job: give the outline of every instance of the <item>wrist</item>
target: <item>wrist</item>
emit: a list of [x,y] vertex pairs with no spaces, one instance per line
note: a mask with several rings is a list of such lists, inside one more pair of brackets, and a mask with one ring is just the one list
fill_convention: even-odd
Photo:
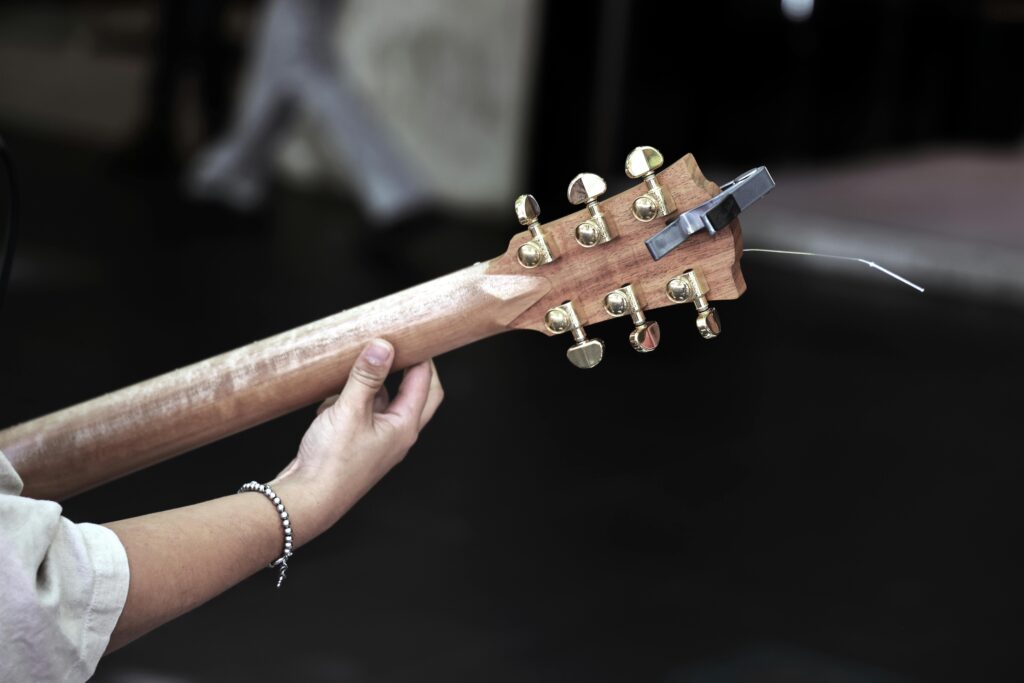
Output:
[[301,547],[325,531],[336,522],[338,517],[333,514],[326,498],[319,492],[315,482],[305,481],[295,474],[283,475],[269,482],[289,511],[295,547]]

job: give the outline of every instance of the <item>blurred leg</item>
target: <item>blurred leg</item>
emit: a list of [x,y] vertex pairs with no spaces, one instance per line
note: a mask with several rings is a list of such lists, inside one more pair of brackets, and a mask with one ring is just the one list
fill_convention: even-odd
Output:
[[261,200],[275,145],[292,115],[300,112],[318,127],[330,145],[326,152],[348,171],[359,202],[370,215],[380,221],[391,221],[421,206],[427,198],[426,190],[389,143],[383,131],[359,99],[346,75],[338,70],[330,43],[340,2],[336,0],[271,0],[258,30],[245,90],[231,134],[202,158],[192,178],[193,189],[199,194],[216,196],[241,207],[251,206]]

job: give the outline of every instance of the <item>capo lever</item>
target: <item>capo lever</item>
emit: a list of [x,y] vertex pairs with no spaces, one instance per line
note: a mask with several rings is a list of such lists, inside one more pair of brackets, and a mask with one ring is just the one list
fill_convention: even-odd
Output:
[[719,194],[694,208],[682,214],[663,229],[645,242],[653,259],[657,261],[685,242],[689,236],[703,229],[714,235],[716,231],[725,227],[745,209],[768,193],[776,186],[766,167],[762,166],[748,171],[722,186]]

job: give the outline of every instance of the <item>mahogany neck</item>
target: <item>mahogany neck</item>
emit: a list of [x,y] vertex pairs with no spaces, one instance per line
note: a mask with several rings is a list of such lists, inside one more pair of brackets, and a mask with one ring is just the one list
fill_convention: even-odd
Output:
[[25,482],[25,496],[58,500],[251,427],[324,398],[341,388],[360,349],[373,337],[389,339],[396,349],[395,369],[404,368],[440,354],[510,329],[508,324],[547,293],[551,285],[543,276],[489,274],[491,264],[481,263],[403,291],[31,421],[0,431],[0,447]]

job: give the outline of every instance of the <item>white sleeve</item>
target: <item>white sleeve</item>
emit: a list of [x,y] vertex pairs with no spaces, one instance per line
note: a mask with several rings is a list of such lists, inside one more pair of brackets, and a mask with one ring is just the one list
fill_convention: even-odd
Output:
[[126,553],[117,536],[107,528],[92,524],[75,524],[61,515],[62,509],[58,503],[21,497],[22,482],[5,457],[0,452],[0,681],[84,681],[91,676],[104,651],[125,603],[129,581],[129,571]]

